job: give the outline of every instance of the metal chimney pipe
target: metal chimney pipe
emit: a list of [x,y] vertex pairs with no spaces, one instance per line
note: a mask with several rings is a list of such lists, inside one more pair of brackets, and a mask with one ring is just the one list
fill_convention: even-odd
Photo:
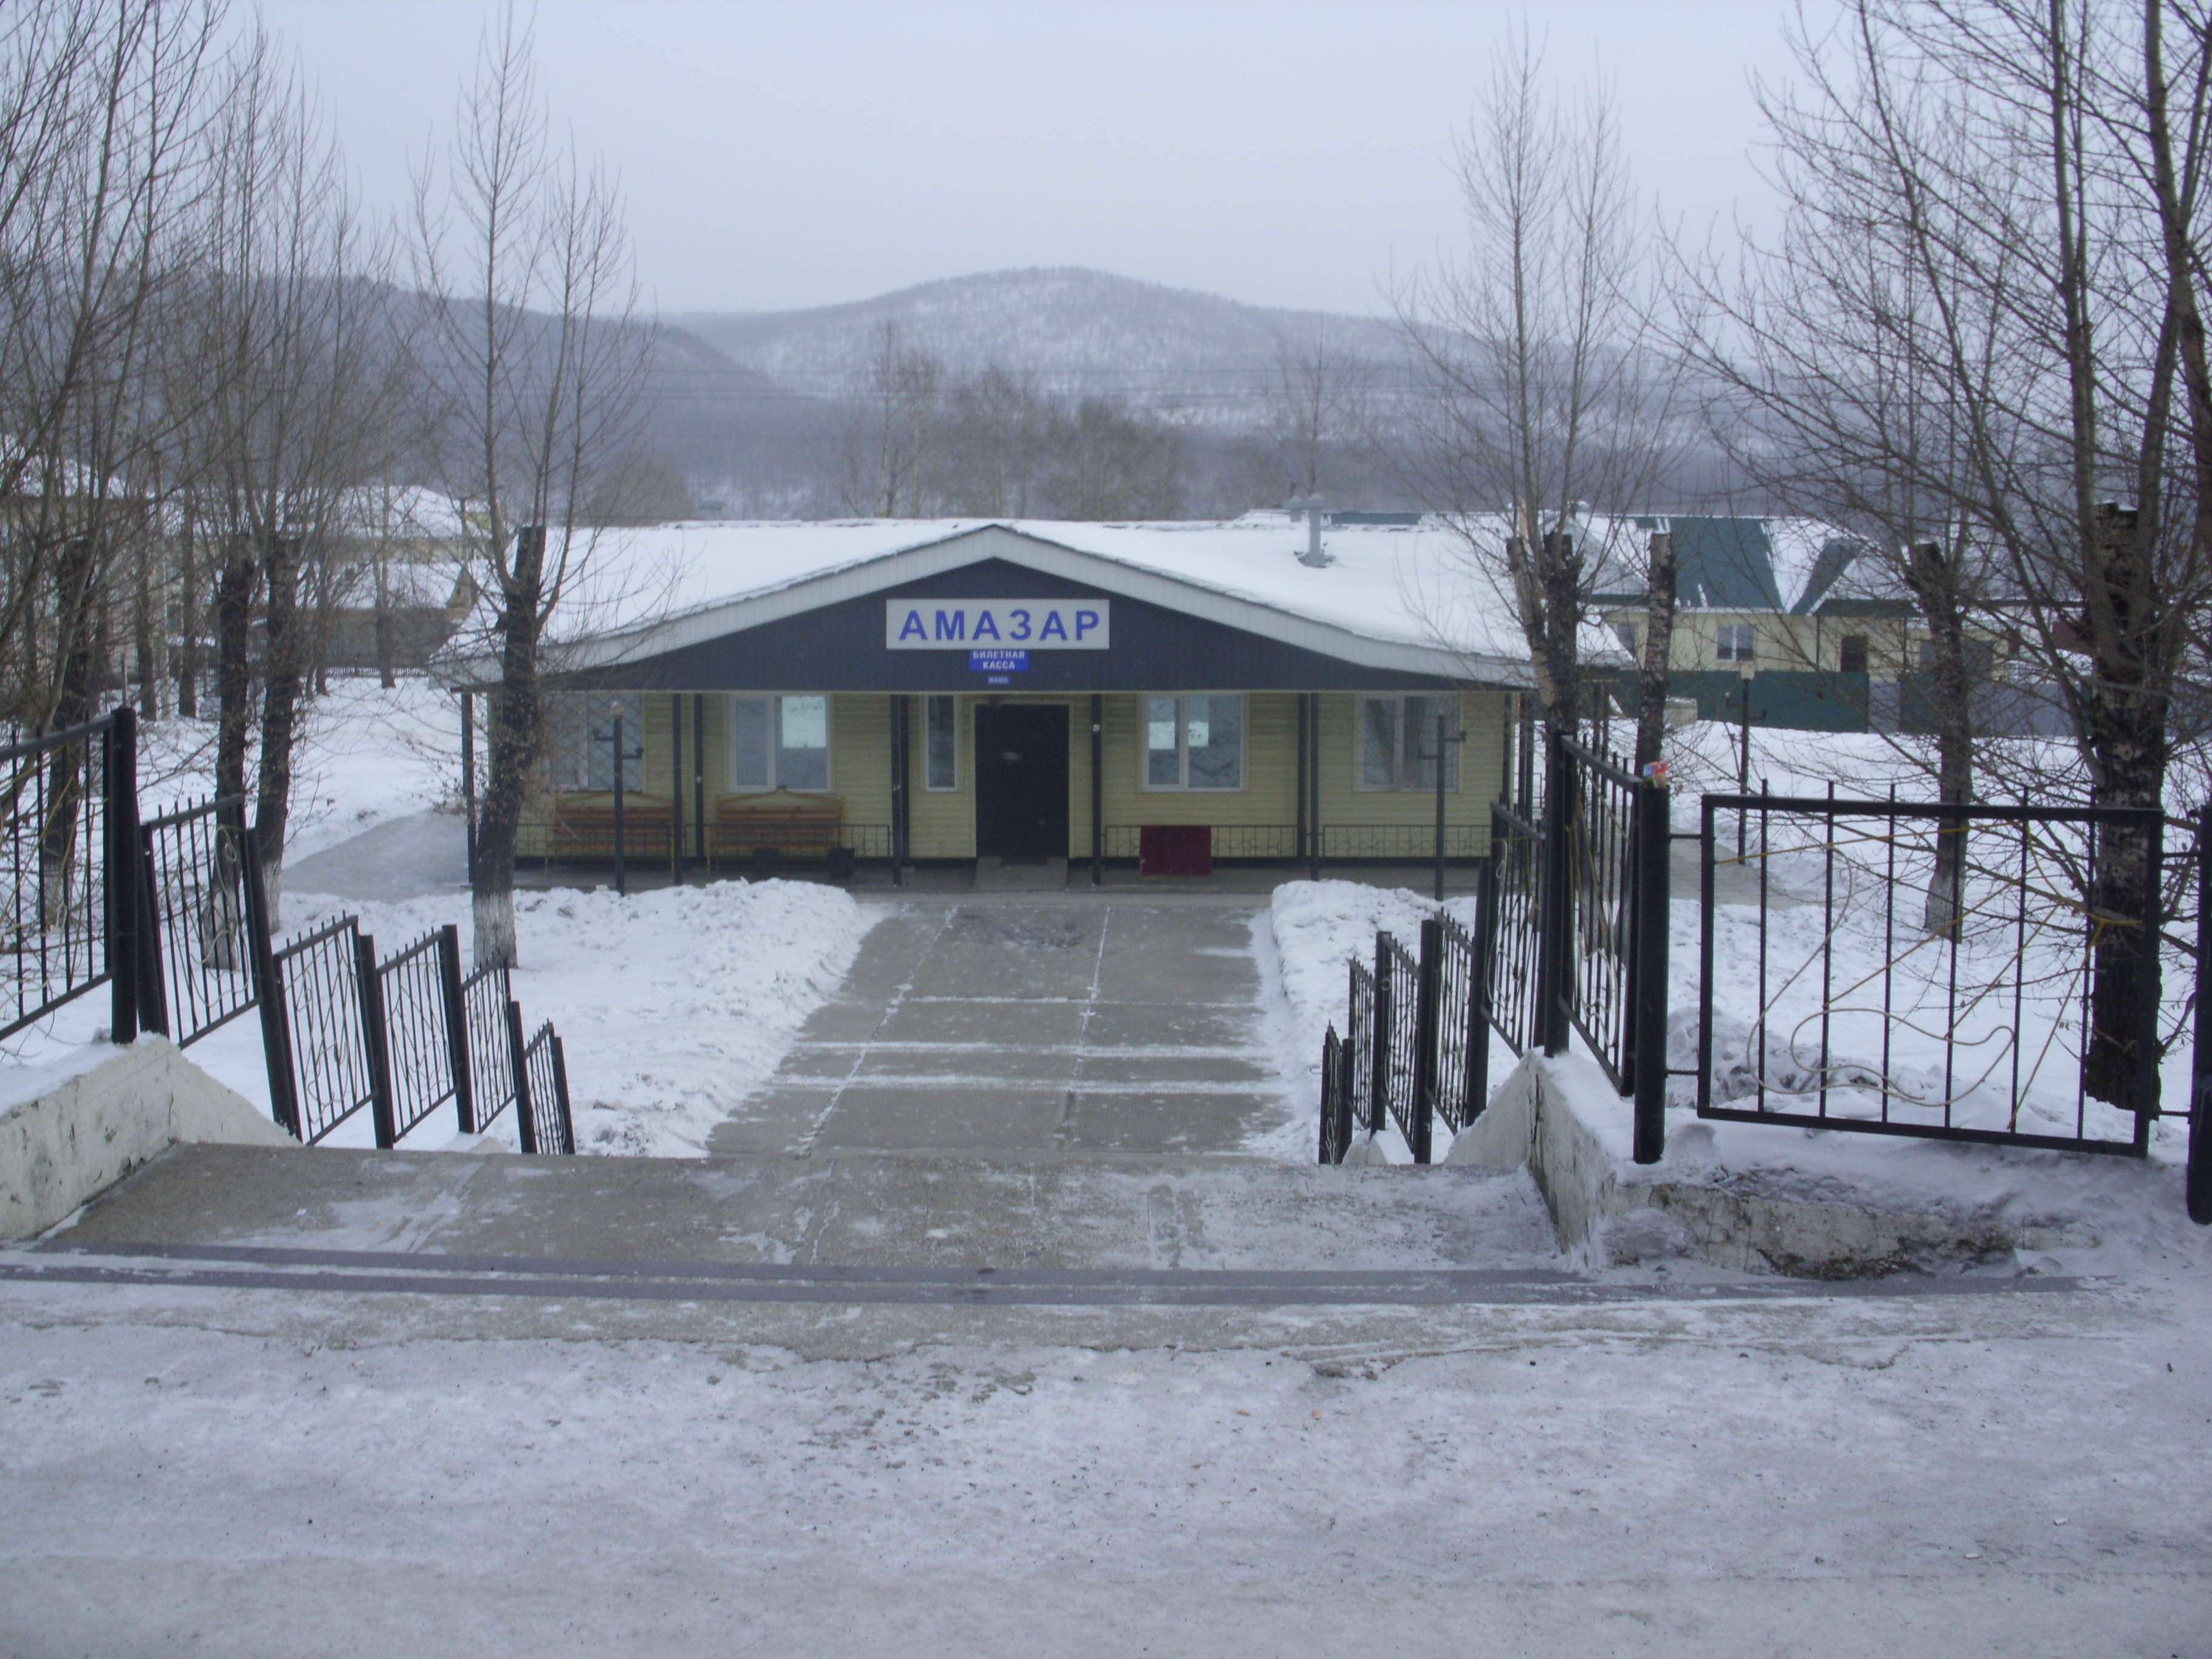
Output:
[[1322,548],[1322,533],[1324,501],[1317,491],[1303,501],[1309,528],[1308,548],[1299,557],[1302,563],[1311,568],[1324,568],[1329,562]]

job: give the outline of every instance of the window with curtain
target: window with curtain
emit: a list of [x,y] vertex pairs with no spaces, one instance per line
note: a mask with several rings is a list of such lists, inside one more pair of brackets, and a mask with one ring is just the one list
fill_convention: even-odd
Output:
[[1234,790],[1242,789],[1243,698],[1237,694],[1200,694],[1176,696],[1152,696],[1143,699],[1144,754],[1143,787],[1148,790]]
[[762,791],[781,788],[799,791],[826,791],[830,786],[829,698],[817,694],[734,697],[731,706],[731,781],[733,791]]
[[1756,629],[1753,624],[1723,624],[1717,626],[1717,660],[1723,662],[1753,662],[1756,655]]
[[[1371,791],[1433,791],[1437,786],[1437,725],[1439,715],[1445,717],[1447,739],[1459,736],[1456,699],[1449,696],[1366,696],[1360,700],[1358,787]],[[1447,740],[1443,749],[1444,787],[1449,792],[1458,789],[1460,743]]]

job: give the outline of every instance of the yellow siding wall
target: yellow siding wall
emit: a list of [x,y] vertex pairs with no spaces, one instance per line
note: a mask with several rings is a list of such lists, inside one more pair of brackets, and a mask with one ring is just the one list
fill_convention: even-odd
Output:
[[[1294,825],[1297,821],[1297,693],[1247,693],[1243,788],[1232,791],[1152,791],[1141,787],[1141,696],[1116,692],[1103,698],[1103,821],[1109,826],[1191,823],[1236,826]],[[1433,821],[1433,794],[1421,791],[1370,791],[1358,787],[1355,693],[1320,695],[1320,811],[1323,823],[1425,825]],[[975,856],[974,696],[960,696],[957,722],[957,788],[945,792],[926,788],[925,699],[909,696],[912,852],[921,859],[963,859]],[[831,789],[842,796],[848,824],[887,825],[890,820],[890,698],[882,693],[834,695],[831,708]],[[1502,692],[1467,692],[1460,699],[1464,743],[1459,787],[1448,797],[1447,818],[1453,823],[1479,823],[1503,787],[1510,696]],[[694,720],[691,694],[681,695],[681,777],[672,775],[671,695],[654,692],[626,702],[642,708],[644,726],[643,793],[664,798],[680,786],[687,846],[694,844]],[[1060,704],[1069,710],[1069,854],[1086,858],[1091,851],[1090,696],[1082,695],[1006,698],[1008,702]],[[704,694],[706,790],[708,812],[728,786],[726,694]],[[526,857],[541,854],[549,802],[541,793],[526,816],[518,850]]]

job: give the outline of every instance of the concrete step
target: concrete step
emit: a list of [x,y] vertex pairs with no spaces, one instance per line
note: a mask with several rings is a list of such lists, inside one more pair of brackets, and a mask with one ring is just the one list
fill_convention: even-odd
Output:
[[1249,1158],[1179,1158],[1027,1153],[990,1158],[826,1152],[812,1157],[531,1159],[458,1154],[196,1146],[175,1147],[102,1196],[65,1235],[70,1245],[232,1246],[568,1261],[775,1265],[834,1264],[878,1268],[1225,1271],[1528,1270],[1560,1267],[1552,1223],[1534,1184],[1522,1170],[1322,1169]]

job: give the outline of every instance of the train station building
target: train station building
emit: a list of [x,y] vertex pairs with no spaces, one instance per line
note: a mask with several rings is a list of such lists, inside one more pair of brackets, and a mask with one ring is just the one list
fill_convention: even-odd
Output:
[[1109,525],[921,521],[687,525],[626,532],[599,551],[569,631],[549,645],[547,760],[517,848],[525,859],[556,864],[608,859],[618,781],[627,860],[744,872],[817,860],[830,869],[1038,862],[1200,874],[1218,862],[1297,865],[1428,861],[1437,843],[1439,763],[1446,854],[1459,860],[1486,853],[1489,806],[1510,777],[1531,673],[1514,619],[1455,556],[1449,533],[1418,522],[1331,525],[1317,549],[1308,527],[1276,513],[1224,524]]

